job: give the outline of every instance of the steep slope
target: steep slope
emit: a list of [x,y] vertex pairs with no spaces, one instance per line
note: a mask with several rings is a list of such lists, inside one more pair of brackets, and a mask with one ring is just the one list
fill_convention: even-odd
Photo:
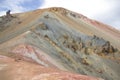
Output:
[[37,63],[46,67],[56,68],[61,70],[74,72],[87,75],[92,76],[100,77],[106,80],[119,80],[120,72],[120,50],[119,52],[120,46],[120,35],[119,37],[120,32],[105,25],[96,21],[91,20],[84,16],[70,11],[63,8],[46,8],[48,9],[37,10],[30,12],[18,14],[14,14],[14,16],[9,18],[5,16],[1,17],[2,21],[1,19],[0,24],[3,26],[0,26],[0,51],[2,51],[1,55],[3,55],[11,57],[15,59],[16,60],[25,60],[30,62]]

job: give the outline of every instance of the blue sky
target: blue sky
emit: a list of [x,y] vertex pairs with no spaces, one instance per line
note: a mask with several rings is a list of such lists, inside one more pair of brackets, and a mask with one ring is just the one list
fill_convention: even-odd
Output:
[[0,0],[0,15],[4,15],[6,11],[10,9],[13,12],[11,13],[16,13],[28,11],[42,8],[51,7],[63,7],[68,9],[82,14],[88,17],[99,21],[107,24],[113,26],[113,27],[119,29],[120,31],[120,9],[119,11],[120,7],[120,1],[118,0]]
[[10,9],[13,13],[19,12],[23,12],[32,10],[37,9],[41,6],[42,6],[42,5],[44,2],[44,0],[0,0],[0,12],[1,10],[0,14],[5,14],[1,12],[5,12],[5,11]]

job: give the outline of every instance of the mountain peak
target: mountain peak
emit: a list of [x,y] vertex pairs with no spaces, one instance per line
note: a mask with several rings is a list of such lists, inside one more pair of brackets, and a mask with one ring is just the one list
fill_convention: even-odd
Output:
[[64,15],[70,14],[70,15],[75,17],[75,16],[87,18],[88,17],[86,17],[83,15],[79,13],[74,12],[65,8],[61,7],[51,7],[46,9],[48,9],[48,10],[52,12],[56,12],[60,13]]
[[[81,14],[59,7],[51,7],[53,8],[48,8],[44,9],[36,10],[24,13],[14,14],[10,14],[10,16],[4,16],[0,17],[0,65],[1,70],[0,71],[0,79],[3,79],[7,77],[5,76],[12,75],[11,80],[16,79],[15,76],[20,76],[21,80],[25,80],[27,75],[28,79],[26,80],[33,79],[44,79],[49,80],[53,79],[57,80],[62,79],[68,80],[71,79],[78,80],[83,79],[92,80],[96,80],[96,78],[87,77],[85,76],[81,76],[80,74],[91,76],[99,77],[104,79],[107,80],[119,80],[120,70],[120,35],[119,31],[116,30],[104,24],[94,20],[88,18]],[[26,74],[24,75],[16,75],[15,73],[22,74]],[[26,69],[21,71],[21,67]],[[74,74],[72,74],[68,72],[72,72]],[[8,80],[10,79],[6,79],[4,80]],[[33,66],[34,64],[34,67],[30,67]],[[23,79],[21,78],[26,77]],[[2,73],[3,76],[1,76]],[[6,58],[9,57],[11,58]],[[57,74],[56,72],[57,69]],[[7,70],[7,75],[6,73]],[[35,78],[33,77],[36,76]]]

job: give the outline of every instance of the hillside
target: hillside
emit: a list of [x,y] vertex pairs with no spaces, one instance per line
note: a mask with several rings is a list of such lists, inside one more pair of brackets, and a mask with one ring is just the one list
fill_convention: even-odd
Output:
[[[1,16],[0,19],[0,55],[5,56],[6,56],[13,59],[17,62],[18,61],[23,62],[23,64],[32,66],[32,65],[39,64],[39,65],[49,69],[50,68],[56,69],[69,72],[80,74],[97,77],[102,78],[106,80],[119,80],[120,72],[120,31],[117,30],[109,26],[94,20],[88,18],[82,15],[63,8],[57,7],[52,7],[54,8],[49,8],[31,11],[29,12],[14,14],[10,14],[13,16]],[[1,62],[0,66],[5,61]],[[13,65],[15,63],[9,62]],[[79,77],[78,80],[80,80],[81,79]],[[77,80],[78,79],[73,79],[73,80]],[[93,79],[88,79],[91,80],[95,80]],[[0,74],[2,73],[0,70]],[[54,80],[58,80],[57,78]],[[36,80],[38,79],[34,79],[32,80]],[[52,79],[48,79],[46,80],[50,80]],[[30,64],[27,63],[29,62]]]

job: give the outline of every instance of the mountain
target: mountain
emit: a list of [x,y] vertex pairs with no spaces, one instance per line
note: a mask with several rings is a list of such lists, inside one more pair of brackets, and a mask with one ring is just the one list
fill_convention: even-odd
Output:
[[[99,80],[96,78],[86,77],[89,76],[93,76],[107,80],[119,80],[120,72],[120,31],[100,22],[90,19],[82,15],[60,7],[53,7],[51,8],[41,9],[23,13],[12,14],[3,16],[0,17],[0,55],[3,57],[0,57],[0,69],[1,69],[0,73],[1,77],[8,76],[6,75],[12,76],[11,80],[16,79],[18,80],[17,77],[20,73],[19,79],[20,80],[29,80],[27,79],[35,80],[39,79],[42,80],[46,79],[47,80],[58,80],[59,77],[65,77],[60,80],[66,79],[64,80],[70,80],[68,79],[72,78],[72,80]],[[50,73],[55,77],[50,77],[48,73]],[[16,70],[21,70],[21,72],[19,73],[20,72]],[[7,68],[3,68],[7,66],[9,66]],[[24,75],[24,79],[20,78],[23,77]],[[54,73],[56,72],[56,69],[58,73]],[[34,78],[35,74],[37,76]],[[9,79],[6,78],[6,80],[10,80]],[[36,69],[35,71],[32,69]],[[14,73],[18,73],[18,75],[16,74]],[[25,75],[27,76],[25,79]],[[86,76],[82,76],[84,75],[88,75]]]

